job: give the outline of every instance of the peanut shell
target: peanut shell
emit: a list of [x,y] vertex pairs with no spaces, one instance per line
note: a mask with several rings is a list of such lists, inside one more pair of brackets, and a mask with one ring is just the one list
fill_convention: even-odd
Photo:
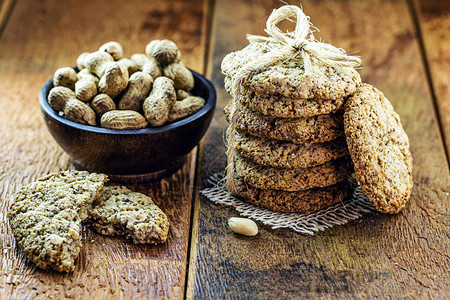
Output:
[[91,108],[100,116],[109,111],[114,110],[116,109],[116,105],[114,101],[108,95],[104,94],[97,94],[91,102]]
[[75,93],[70,89],[66,87],[59,86],[52,88],[50,91],[47,99],[49,104],[54,110],[58,111],[62,111],[67,100],[72,98],[75,99],[76,97]]
[[172,63],[172,64],[165,66],[163,71],[164,75],[165,76],[173,80],[175,88],[184,90],[189,91],[194,87],[194,78],[192,74],[183,64],[179,63]]
[[176,101],[174,105],[169,113],[168,120],[168,122],[172,122],[185,117],[194,113],[201,109],[204,105],[205,104],[205,100],[203,98],[194,96],[190,96],[180,101]]
[[96,116],[94,111],[86,104],[77,99],[72,98],[67,100],[63,109],[64,114],[66,118],[72,121],[82,124],[96,126]]
[[77,80],[78,80],[76,71],[72,68],[68,67],[63,67],[65,68],[59,68],[55,73],[53,78],[53,82],[54,86],[63,86],[68,88],[72,90],[74,90],[75,84]]
[[138,111],[142,108],[142,104],[145,99],[149,94],[152,86],[153,81],[152,77],[148,74],[141,72],[137,72],[130,76],[128,86],[121,98],[118,104],[118,108],[122,110],[131,110]]
[[144,117],[136,111],[128,110],[112,110],[105,113],[101,118],[101,126],[105,128],[116,129],[138,129],[146,127],[148,123]]
[[144,113],[147,120],[153,126],[160,126],[164,124],[168,119],[169,113],[174,104],[176,100],[176,93],[173,84],[172,80],[165,77],[158,77],[154,82],[152,91],[150,93],[149,97],[145,99],[143,106]]
[[124,90],[125,90],[128,84],[129,77],[127,68],[123,64],[114,63],[107,68],[104,74],[101,78],[99,82],[98,87],[100,92],[108,95],[113,99],[117,96]]

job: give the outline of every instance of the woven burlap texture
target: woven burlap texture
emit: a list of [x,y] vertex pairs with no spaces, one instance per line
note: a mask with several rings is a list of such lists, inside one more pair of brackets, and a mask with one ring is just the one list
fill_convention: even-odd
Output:
[[274,212],[264,208],[259,207],[243,201],[229,193],[224,182],[222,174],[215,174],[207,180],[209,187],[203,189],[200,193],[214,203],[233,207],[243,216],[253,219],[269,226],[274,229],[279,228],[287,228],[299,233],[311,236],[331,228],[337,225],[344,225],[350,221],[354,221],[365,215],[377,213],[375,209],[363,193],[360,187],[356,189],[351,198],[327,208],[319,211],[307,214],[297,213],[288,213]]

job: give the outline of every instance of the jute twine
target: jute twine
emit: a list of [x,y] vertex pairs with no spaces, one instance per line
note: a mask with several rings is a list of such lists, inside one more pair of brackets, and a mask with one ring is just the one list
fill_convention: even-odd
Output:
[[[286,60],[297,60],[302,63],[306,74],[314,72],[320,72],[321,69],[316,67],[330,66],[335,68],[348,67],[356,67],[361,65],[361,58],[354,56],[348,56],[344,50],[333,46],[329,44],[317,41],[314,37],[312,26],[308,16],[306,16],[300,7],[291,5],[285,5],[273,11],[266,22],[266,27],[265,32],[270,36],[246,35],[250,43],[265,43],[267,47],[268,52],[250,61],[243,65],[232,79],[231,92],[234,99],[234,105],[231,106],[230,115],[230,126],[228,127],[227,154],[228,164],[226,170],[226,181],[228,190],[233,194],[237,194],[233,179],[234,169],[234,152],[235,132],[237,115],[236,111],[242,96],[241,90],[245,82],[249,80],[252,76],[270,67]],[[291,21],[296,23],[294,32],[283,32],[276,26],[283,20]]]

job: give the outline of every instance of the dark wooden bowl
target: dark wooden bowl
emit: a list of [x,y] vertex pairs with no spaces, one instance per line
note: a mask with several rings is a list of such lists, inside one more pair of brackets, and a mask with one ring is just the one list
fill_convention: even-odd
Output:
[[47,96],[53,85],[53,79],[49,80],[40,90],[39,100],[44,119],[48,129],[56,141],[70,157],[75,167],[79,169],[107,174],[112,181],[131,182],[141,182],[155,179],[178,170],[185,162],[188,154],[199,142],[205,133],[212,119],[216,102],[216,91],[211,82],[192,70],[196,84],[192,93],[205,99],[205,106],[196,113],[178,121],[155,128],[147,128],[135,130],[117,130],[85,125],[74,122],[60,116],[48,105]]

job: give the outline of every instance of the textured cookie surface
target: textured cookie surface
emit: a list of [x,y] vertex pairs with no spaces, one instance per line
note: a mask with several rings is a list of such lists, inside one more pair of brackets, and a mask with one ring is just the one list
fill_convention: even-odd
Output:
[[348,155],[347,145],[344,137],[340,137],[334,140],[322,143],[308,144],[296,144],[288,142],[262,138],[238,132],[235,132],[235,147],[241,155],[252,160],[257,163],[268,166],[286,168],[305,168],[319,165],[346,155]]
[[323,114],[335,113],[343,107],[344,102],[344,98],[340,98],[331,100],[319,100],[303,99],[298,100],[284,97],[279,94],[257,94],[254,92],[248,90],[246,94],[242,96],[242,102],[247,106],[267,116],[283,118],[294,118],[311,117]]
[[348,156],[318,166],[307,168],[295,169],[279,168],[269,167],[257,164],[248,159],[246,159],[236,153],[234,157],[234,162],[236,175],[242,178],[245,182],[254,187],[262,189],[272,189],[286,191],[295,191],[306,190],[319,187],[324,187],[333,185],[349,177],[353,172],[352,163]]
[[248,62],[255,59],[260,56],[268,52],[268,46],[264,43],[251,43],[242,49],[237,51],[231,52],[224,57],[221,64],[222,73],[227,76],[231,78],[235,76],[241,67]]
[[229,102],[224,111],[227,121],[231,122],[230,118],[233,110],[236,109],[234,116],[236,126],[236,130],[256,136],[260,137],[293,142],[297,144],[312,143],[318,143],[332,140],[344,134],[343,127],[342,113],[320,115],[306,118],[289,118],[291,119],[269,117],[264,115],[249,108],[244,105],[237,105],[234,100]]
[[258,206],[267,208],[273,211],[309,213],[322,209],[349,198],[353,192],[355,185],[346,180],[332,186],[301,191],[293,192],[289,192],[270,189],[260,189],[252,187],[244,182],[243,178],[235,177],[234,182],[238,194],[243,200]]
[[65,272],[74,271],[74,262],[81,249],[81,223],[87,216],[87,211],[96,197],[100,194],[104,183],[108,179],[105,175],[72,170],[46,176],[20,190],[10,204],[8,215],[9,221],[18,246],[26,257],[41,268]]
[[[242,88],[241,93],[240,100],[247,106],[268,116],[284,118],[295,118],[317,116],[315,115],[333,113],[343,108],[343,104],[345,103],[345,98],[341,98],[328,100],[318,99],[301,99],[289,98],[279,94],[263,94],[257,93],[247,88]],[[225,87],[227,92],[231,94],[231,79],[227,76],[225,79]]]
[[[309,73],[305,73],[303,62],[293,57],[292,59],[270,66],[248,78],[243,85],[258,93],[267,94],[280,94],[287,97],[301,99],[338,99],[352,94],[361,83],[361,79],[359,74],[355,69],[348,67],[337,68],[328,66],[315,67],[313,71]],[[267,50],[264,43],[252,43],[243,49],[229,54],[225,57],[222,63],[222,72],[234,80],[239,69],[247,63],[250,64],[267,52]]]
[[266,70],[258,74],[254,75],[248,85],[249,88],[258,93],[278,93],[288,97],[303,99],[338,99],[352,94],[361,83],[361,79],[359,74],[354,68],[348,68],[320,67],[310,74],[305,74],[302,62],[288,61],[278,65],[271,66]]
[[123,235],[130,238],[136,243],[149,243],[151,244],[164,243],[167,238],[169,227],[169,222],[167,217],[157,205],[153,202],[151,198],[141,193],[134,192],[125,187],[117,187],[119,186],[110,187],[106,186],[98,200],[94,204],[92,208],[89,212],[89,221],[92,227],[100,233],[107,235]]
[[344,122],[345,126],[345,133],[350,153],[355,166],[355,171],[364,193],[379,212],[396,214],[404,207],[410,196],[412,188],[412,158],[409,148],[408,138],[400,122],[399,116],[394,110],[390,103],[378,89],[365,83],[356,93],[349,98],[345,106]]

